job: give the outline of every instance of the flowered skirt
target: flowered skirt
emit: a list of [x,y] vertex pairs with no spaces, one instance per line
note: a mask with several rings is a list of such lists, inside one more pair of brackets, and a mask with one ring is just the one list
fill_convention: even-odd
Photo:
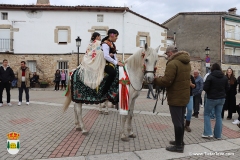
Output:
[[72,101],[73,101],[77,103],[93,104],[97,104],[102,103],[106,100],[108,100],[114,104],[116,104],[118,103],[119,83],[119,72],[118,67],[115,67],[116,72],[116,76],[113,81],[111,86],[107,93],[103,93],[105,85],[105,83],[108,77],[107,73],[104,78],[100,84],[96,89],[93,89],[87,86],[81,81],[80,80],[78,73],[78,70],[80,69],[76,69],[73,73],[71,77],[71,83]]

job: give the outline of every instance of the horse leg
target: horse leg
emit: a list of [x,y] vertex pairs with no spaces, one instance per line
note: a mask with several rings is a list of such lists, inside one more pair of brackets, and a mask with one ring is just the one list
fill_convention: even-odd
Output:
[[133,132],[132,124],[133,114],[134,107],[136,98],[134,98],[131,103],[129,110],[127,122],[128,127],[127,125],[128,136],[131,138],[136,138],[136,136]]
[[131,138],[136,138],[136,136],[133,132],[132,124],[133,114],[135,103],[136,99],[139,95],[139,92],[138,91],[130,90],[132,91],[131,94],[132,95],[129,100],[130,104],[129,102],[129,110],[127,122],[128,127],[127,125],[128,136]]
[[76,103],[74,103],[74,108],[75,120],[76,130],[78,131],[82,131],[82,130],[80,126],[78,114],[78,108]]
[[108,115],[108,101],[107,99],[104,103],[104,104],[106,108],[105,112],[103,113],[106,115]]
[[122,141],[129,141],[129,138],[125,135],[124,131],[125,127],[125,124],[127,117],[126,115],[121,115],[121,126],[120,137]]
[[79,123],[80,121],[81,130],[82,128],[82,133],[83,135],[87,135],[88,133],[88,132],[85,128],[85,127],[82,116],[82,103],[76,103],[76,107]]
[[99,114],[103,114],[102,108],[104,107],[102,107],[103,103],[100,103],[99,108]]

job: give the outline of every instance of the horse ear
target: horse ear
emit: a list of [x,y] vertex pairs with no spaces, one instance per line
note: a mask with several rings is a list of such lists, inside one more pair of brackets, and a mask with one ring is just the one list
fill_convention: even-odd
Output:
[[161,45],[160,45],[155,49],[158,54],[158,51]]
[[145,43],[145,48],[146,52],[148,49],[148,45],[149,44]]

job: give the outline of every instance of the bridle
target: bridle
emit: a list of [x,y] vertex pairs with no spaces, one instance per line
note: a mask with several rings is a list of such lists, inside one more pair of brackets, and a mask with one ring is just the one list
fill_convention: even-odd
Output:
[[[161,88],[157,89],[157,92],[156,97],[157,97],[155,105],[153,110],[153,114],[155,112],[158,100],[158,99],[162,100],[162,106],[165,99],[166,101],[167,95],[167,93],[164,98],[164,94],[166,90],[166,88],[164,87],[159,87]],[[154,77],[157,69],[156,65],[152,71],[150,71],[146,70],[146,66],[144,61],[145,53],[142,53],[143,61],[143,72],[145,77],[145,74],[149,73],[153,73],[154,75]],[[160,93],[162,92],[162,99]]]
[[[157,68],[158,67],[153,67],[155,68],[151,71],[147,71],[146,68],[146,66],[144,61],[145,53],[143,52],[141,56],[142,56],[143,62],[143,64],[142,69],[143,67],[142,71],[144,74],[145,77],[145,74],[149,73],[153,73],[155,75]],[[143,85],[140,90],[135,89],[132,84],[133,83],[130,83],[132,87],[135,91],[141,91],[143,87]]]
[[[153,67],[155,68],[151,71],[147,71],[146,68],[145,62],[144,62],[143,63],[143,71],[144,75],[148,73],[153,73],[155,75],[157,68],[158,67]],[[144,56],[145,58],[145,53],[142,53],[143,61],[144,61]]]

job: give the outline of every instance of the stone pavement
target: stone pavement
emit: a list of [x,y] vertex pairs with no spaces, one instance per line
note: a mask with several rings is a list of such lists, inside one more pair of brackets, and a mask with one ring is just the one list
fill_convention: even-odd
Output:
[[[62,105],[64,101],[63,91],[56,91],[48,90],[44,91],[38,90],[30,90],[30,105],[28,106],[23,103],[22,106],[17,106],[17,100],[18,94],[16,89],[12,89],[12,108],[5,105],[0,108],[0,119],[1,123],[0,138],[0,159],[56,159],[60,158],[63,159],[85,159],[134,159],[191,159],[240,159],[240,129],[230,121],[225,119],[223,121],[223,136],[221,141],[214,139],[204,139],[200,137],[203,131],[203,120],[202,113],[198,119],[193,118],[191,122],[192,133],[185,132],[185,151],[183,154],[169,153],[164,148],[169,145],[169,140],[172,140],[174,136],[172,123],[167,104],[161,105],[161,102],[159,101],[155,115],[152,111],[155,101],[151,99],[146,99],[147,91],[142,91],[136,103],[133,125],[133,131],[138,137],[127,142],[122,142],[119,137],[120,127],[120,117],[118,113],[115,109],[110,109],[109,115],[98,114],[97,105],[84,105],[83,113],[86,126],[89,131],[89,135],[85,136],[80,132],[75,130],[74,121],[74,116],[72,104],[65,114],[62,111]],[[7,134],[12,131],[20,132],[20,149],[19,153],[15,155],[11,155],[7,152],[6,145]],[[209,154],[221,154],[220,155],[209,156]],[[239,95],[237,95],[238,103],[240,99]],[[237,119],[237,113],[233,116]],[[201,107],[201,112],[204,110]]]

